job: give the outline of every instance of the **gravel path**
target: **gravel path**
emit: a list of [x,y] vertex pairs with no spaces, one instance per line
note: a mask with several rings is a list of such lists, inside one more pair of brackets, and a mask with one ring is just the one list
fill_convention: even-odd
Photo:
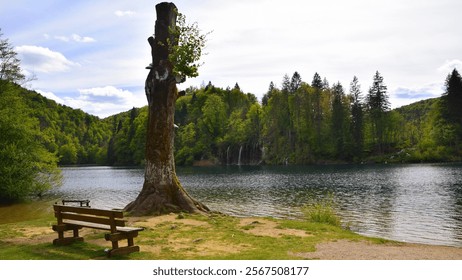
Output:
[[334,242],[322,243],[316,246],[316,252],[301,253],[295,255],[311,259],[332,260],[462,260],[462,248],[450,247],[403,243],[404,244],[374,244],[364,241],[357,242],[342,240]]

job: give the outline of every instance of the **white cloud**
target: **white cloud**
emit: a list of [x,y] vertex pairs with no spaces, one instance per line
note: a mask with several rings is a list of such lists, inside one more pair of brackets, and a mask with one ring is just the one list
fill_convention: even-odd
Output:
[[15,48],[16,51],[19,55],[22,63],[23,69],[24,67],[27,71],[49,73],[54,72],[63,72],[68,70],[72,67],[79,66],[79,64],[69,60],[62,54],[44,47],[27,45],[23,45]]
[[113,86],[106,86],[104,87],[98,87],[86,89],[80,89],[78,90],[82,96],[89,98],[94,97],[105,97],[122,99],[123,100],[127,100],[133,97],[133,93],[127,90],[119,89]]
[[[66,42],[72,42],[70,41],[81,43],[91,43],[96,41],[94,38],[85,36],[83,37],[77,34],[73,34],[70,36],[56,36],[53,38]],[[49,38],[49,35],[47,35],[46,38]]]
[[118,10],[114,12],[115,15],[119,17],[130,16],[132,16],[136,13],[130,10],[123,11],[119,10]]
[[[205,51],[210,54],[203,57],[199,77],[189,80],[180,87],[195,86],[211,81],[214,85],[222,87],[232,86],[237,82],[244,91],[254,93],[260,99],[267,90],[270,82],[280,83],[284,74],[298,71],[305,82],[310,83],[315,71],[332,83],[339,81],[347,88],[354,74],[358,77],[365,92],[371,84],[373,75],[378,69],[384,77],[392,99],[403,102],[441,93],[423,89],[427,83],[442,83],[455,66],[462,72],[462,41],[459,28],[455,22],[462,7],[462,1],[450,0],[431,0],[411,1],[390,0],[376,1],[359,0],[345,1],[335,0],[317,1],[288,0],[283,3],[274,0],[196,1],[178,0],[176,4],[180,12],[186,15],[188,22],[197,22],[204,33],[212,30]],[[29,61],[23,59],[23,69],[37,73],[38,79],[33,85],[45,91],[51,91],[63,99],[66,94],[74,99],[93,98],[97,96],[78,92],[77,88],[88,89],[105,85],[127,88],[145,102],[143,91],[132,88],[143,85],[147,72],[144,68],[151,59],[149,46],[145,40],[153,31],[153,26],[156,19],[155,4],[147,0],[126,2],[119,0],[112,1],[112,7],[106,13],[107,4],[91,2],[70,6],[57,1],[43,0],[49,4],[31,2],[26,5],[31,9],[24,9],[24,1],[13,1],[4,9],[0,9],[0,21],[10,27],[4,30],[15,45],[39,45],[60,51],[71,64],[64,62],[54,70],[76,68],[72,62],[78,62],[82,65],[71,71],[49,75],[40,75],[38,66],[31,67]],[[13,20],[16,13],[35,18],[34,22]],[[82,44],[92,37],[105,44]],[[48,7],[60,12],[53,16],[48,13]],[[54,35],[63,35],[59,39],[70,43],[62,44]]]
[[450,73],[455,68],[459,70],[462,70],[462,60],[456,59],[452,59],[454,60],[448,60],[441,66],[438,69],[439,72]]
[[122,112],[127,111],[134,107],[139,108],[146,105],[144,96],[138,96],[131,91],[118,88],[111,86],[105,86],[103,87],[97,87],[85,89],[79,89],[77,95],[71,96],[68,93],[67,96],[60,97],[56,94],[49,91],[37,90],[35,91],[47,98],[55,101],[60,104],[69,106],[76,109],[80,109],[87,113],[103,118]]
[[425,85],[413,87],[399,87],[395,89],[390,91],[390,100],[392,104],[392,108],[397,108],[403,106],[408,105],[415,102],[426,99],[440,97],[444,91],[444,82],[437,82],[435,83],[430,83]]
[[60,104],[65,104],[65,101],[61,98],[57,96],[52,92],[47,92],[40,90],[36,90],[36,92],[37,92],[43,96],[47,98],[55,101]]
[[144,98],[140,98],[130,91],[114,87],[115,86],[105,86],[78,90],[79,94],[77,97],[64,97],[63,99],[65,104],[71,107],[81,109],[86,112],[103,118],[120,112],[129,110],[133,107],[140,107],[145,105]]

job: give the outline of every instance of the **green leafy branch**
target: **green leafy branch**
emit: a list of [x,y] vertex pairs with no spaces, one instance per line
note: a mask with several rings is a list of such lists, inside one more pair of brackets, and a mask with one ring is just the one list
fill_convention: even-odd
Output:
[[199,75],[198,70],[203,63],[199,62],[203,53],[207,40],[207,36],[212,32],[208,32],[202,35],[197,23],[197,21],[189,25],[186,23],[186,19],[184,15],[178,12],[177,17],[177,25],[169,30],[171,35],[170,38],[175,38],[176,43],[172,42],[168,39],[168,43],[170,50],[169,59],[173,66],[173,73],[176,77],[180,77],[180,82],[184,82],[186,77],[196,77]]

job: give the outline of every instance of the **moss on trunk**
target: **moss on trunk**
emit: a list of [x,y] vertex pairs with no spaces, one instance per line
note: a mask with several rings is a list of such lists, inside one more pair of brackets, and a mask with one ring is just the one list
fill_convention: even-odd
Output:
[[146,82],[145,89],[148,101],[149,109],[148,124],[146,144],[146,156],[145,179],[142,190],[135,201],[126,206],[125,210],[136,216],[154,214],[160,214],[183,211],[190,212],[197,212],[208,211],[207,207],[190,196],[181,185],[176,175],[174,156],[174,125],[175,103],[178,95],[175,78],[172,74],[173,67],[169,60],[169,53],[168,42],[175,42],[168,29],[176,25],[176,6],[172,3],[161,3],[156,5],[157,17],[155,28],[155,36],[148,39],[152,49],[152,64]]

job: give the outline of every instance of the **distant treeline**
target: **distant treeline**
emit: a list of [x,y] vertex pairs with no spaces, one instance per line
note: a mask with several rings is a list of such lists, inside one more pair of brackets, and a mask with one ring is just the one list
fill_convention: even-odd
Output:
[[[386,85],[383,78],[378,71],[373,76],[367,90],[362,90],[358,80],[355,76],[347,89],[338,82],[330,86],[327,80],[316,73],[310,83],[304,82],[296,71],[291,77],[285,74],[279,89],[272,81],[260,104],[254,94],[242,92],[238,84],[231,88],[219,88],[210,83],[200,88],[189,88],[177,99],[175,121],[176,127],[175,149],[176,163],[180,165],[205,164],[301,164],[355,162],[417,162],[456,161],[462,159],[462,109],[462,79],[455,69],[446,79],[446,89],[440,98],[425,100],[390,111]],[[15,85],[7,87],[17,93],[25,106],[18,106],[17,110],[23,110],[35,123],[41,134],[39,141],[47,150],[58,157],[60,164],[143,165],[146,136],[147,107],[132,110],[102,119],[57,103],[38,94]]]
[[[390,111],[386,85],[380,73],[376,72],[367,90],[363,91],[357,78],[353,78],[347,90],[339,82],[330,86],[327,80],[316,73],[310,83],[304,82],[296,71],[291,77],[284,75],[280,89],[271,82],[268,90],[260,104],[253,94],[242,92],[237,83],[233,88],[222,89],[209,84],[200,88],[189,88],[177,101],[175,122],[178,126],[175,142],[177,164],[190,165],[195,163],[230,164],[301,164],[355,162],[422,162],[457,161],[462,159],[462,111],[458,110],[462,105],[462,79],[455,69],[446,79],[446,89],[440,98],[429,99]],[[135,109],[109,118],[114,129],[109,151],[110,164],[141,164],[143,159],[147,112],[146,108]]]

